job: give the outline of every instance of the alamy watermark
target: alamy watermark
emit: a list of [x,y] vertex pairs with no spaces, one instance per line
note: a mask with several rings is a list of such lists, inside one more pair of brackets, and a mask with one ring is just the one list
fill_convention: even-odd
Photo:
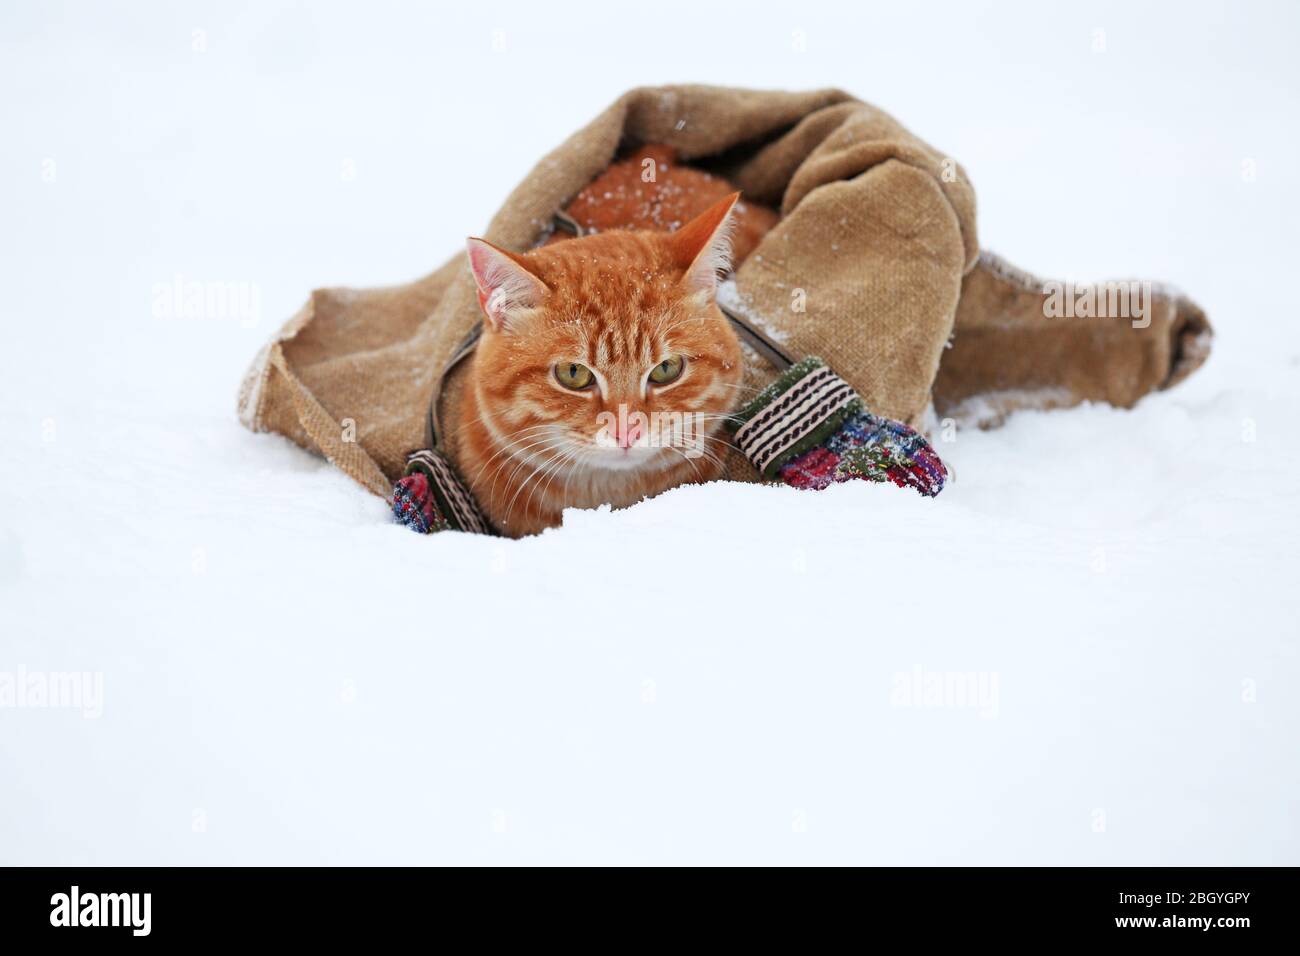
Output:
[[656,448],[677,448],[688,459],[700,458],[705,454],[709,423],[719,416],[700,412],[658,411],[647,414],[639,410],[629,412],[627,404],[619,404],[618,412],[604,411],[597,415],[598,431],[596,437],[597,446],[613,448],[631,445]]
[[1046,318],[1104,318],[1129,319],[1134,328],[1147,328],[1151,322],[1152,296],[1152,282],[1133,280],[1078,284],[1071,282],[1045,281],[1042,290],[1044,296],[1043,311]]
[[931,671],[917,665],[910,671],[895,672],[892,677],[891,705],[895,707],[923,709],[974,709],[983,718],[997,718],[999,708],[999,672]]
[[152,312],[155,318],[166,319],[233,320],[247,328],[256,325],[261,317],[261,290],[259,284],[245,281],[203,281],[187,278],[177,272],[169,283],[156,283],[152,290]]
[[50,897],[51,910],[49,920],[52,927],[128,927],[136,937],[148,936],[151,931],[151,893],[104,893],[82,892],[78,885],[72,885],[68,893],[57,893]]
[[0,671],[0,709],[61,709],[80,710],[85,719],[97,719],[102,716],[104,701],[104,681],[102,672],[60,672],[30,671],[21,664],[16,671]]

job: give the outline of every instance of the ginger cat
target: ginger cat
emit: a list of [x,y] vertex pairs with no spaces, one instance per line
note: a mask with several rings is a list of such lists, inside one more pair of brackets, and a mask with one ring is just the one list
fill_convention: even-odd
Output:
[[[624,225],[673,225],[705,192],[669,191],[662,203],[586,204],[590,216],[583,215],[584,194],[614,192],[598,180],[570,206],[571,213],[606,230],[520,253],[507,252],[479,239],[468,239],[469,259],[484,315],[483,333],[464,379],[459,440],[461,470],[480,506],[501,533],[518,537],[560,524],[564,507],[626,506],[680,484],[720,477],[722,439],[715,434],[739,400],[744,361],[736,334],[714,302],[718,277],[729,265],[728,236],[740,194],[728,194],[673,232],[620,228]],[[658,189],[668,187],[667,177],[659,176]]]

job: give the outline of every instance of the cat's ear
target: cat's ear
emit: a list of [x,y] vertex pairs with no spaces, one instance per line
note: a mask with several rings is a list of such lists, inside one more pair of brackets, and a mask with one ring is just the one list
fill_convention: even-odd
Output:
[[468,238],[467,249],[471,270],[477,287],[479,301],[489,326],[494,331],[508,331],[513,317],[524,311],[538,307],[548,290],[544,282],[530,271],[519,257],[478,238]]
[[711,293],[716,291],[718,276],[729,268],[731,255],[730,232],[733,210],[741,194],[736,192],[716,203],[670,235],[676,262],[685,270],[684,282],[691,291]]

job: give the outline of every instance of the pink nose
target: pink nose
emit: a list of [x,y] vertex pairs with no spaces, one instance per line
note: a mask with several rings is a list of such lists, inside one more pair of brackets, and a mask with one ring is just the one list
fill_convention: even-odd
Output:
[[625,449],[631,448],[641,436],[642,432],[641,424],[638,420],[633,422],[620,422],[617,428],[617,437],[618,447]]

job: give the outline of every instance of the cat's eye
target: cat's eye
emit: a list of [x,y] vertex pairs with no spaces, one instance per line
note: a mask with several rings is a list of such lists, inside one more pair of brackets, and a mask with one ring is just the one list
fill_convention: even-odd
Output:
[[680,355],[674,355],[658,363],[649,373],[650,382],[661,385],[670,383],[678,378],[682,373],[685,363],[684,357]]
[[554,373],[558,382],[565,387],[572,390],[584,390],[593,384],[594,376],[591,370],[585,365],[574,362],[562,362],[555,366]]

